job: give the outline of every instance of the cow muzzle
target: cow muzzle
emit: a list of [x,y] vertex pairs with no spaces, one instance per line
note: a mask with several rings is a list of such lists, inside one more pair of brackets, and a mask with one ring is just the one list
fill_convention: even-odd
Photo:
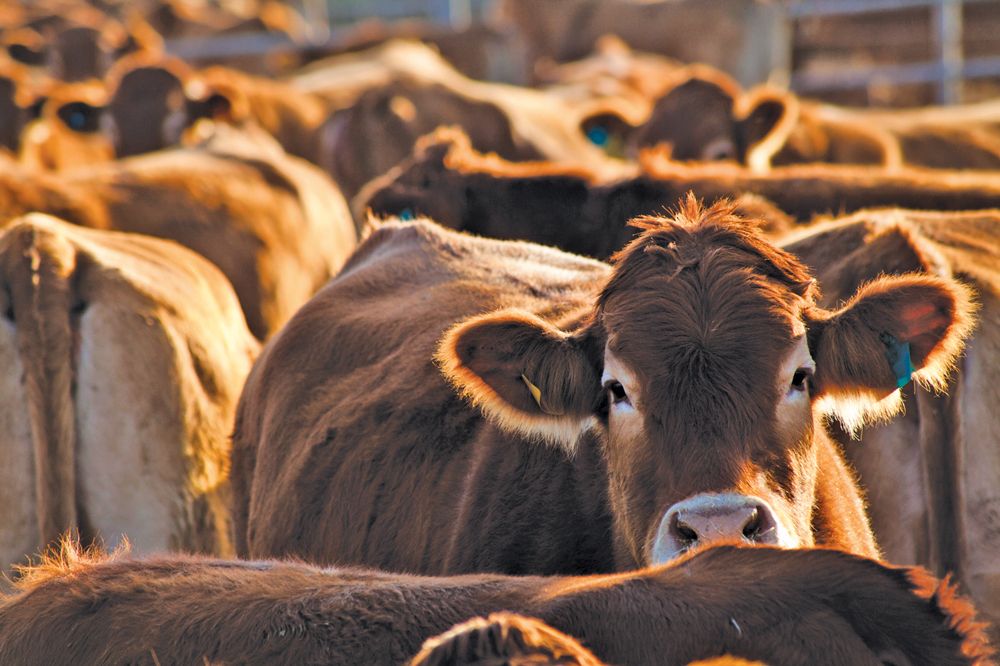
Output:
[[766,544],[792,548],[799,545],[778,519],[774,509],[763,499],[752,496],[736,494],[703,494],[687,499],[672,506],[663,517],[654,540],[650,556],[651,564],[665,563],[692,548],[718,542],[744,541],[749,544]]

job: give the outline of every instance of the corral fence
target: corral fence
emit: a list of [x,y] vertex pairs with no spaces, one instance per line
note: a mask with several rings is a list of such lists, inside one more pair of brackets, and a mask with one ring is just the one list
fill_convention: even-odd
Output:
[[[1000,95],[1000,0],[761,0],[746,0],[755,9],[749,13],[752,44],[734,75],[747,86],[768,79],[802,94],[844,104],[906,106],[934,103],[951,104]],[[313,26],[309,45],[332,48],[344,42],[356,22],[375,17],[388,21],[415,17],[460,30],[474,22],[489,20],[495,0],[289,0]],[[281,34],[240,34],[167,41],[167,49],[184,59],[222,58],[293,51],[302,47]],[[984,84],[975,89],[970,91],[970,83],[981,80]]]

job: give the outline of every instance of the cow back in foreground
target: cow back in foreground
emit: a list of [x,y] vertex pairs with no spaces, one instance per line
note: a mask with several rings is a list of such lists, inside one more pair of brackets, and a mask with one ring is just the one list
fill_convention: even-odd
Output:
[[888,561],[926,566],[940,576],[952,572],[988,618],[1000,621],[1000,564],[996,556],[1000,545],[1000,429],[1000,310],[1000,213],[994,211],[947,213],[891,209],[867,211],[826,223],[788,239],[782,246],[814,268],[826,305],[846,299],[861,283],[884,274],[918,273],[954,277],[973,289],[979,308],[976,327],[943,394],[909,386],[902,391],[906,409],[888,425],[863,429],[855,439],[843,433],[838,437],[865,490],[874,531]]
[[[179,556],[97,563],[76,557],[30,571],[21,594],[0,603],[0,659],[6,666],[32,666],[57,663],[200,664],[360,664],[398,666],[417,654],[423,641],[473,617],[505,611],[537,618],[550,641],[558,631],[585,645],[603,663],[636,666],[680,666],[729,654],[741,666],[749,659],[773,666],[909,665],[914,666],[990,666],[989,649],[969,605],[923,570],[889,566],[842,552],[718,546],[689,557],[677,564],[618,575],[569,578],[478,576],[428,578],[351,569],[323,570],[295,563],[221,561]],[[482,655],[493,648],[471,645]],[[509,644],[493,651],[511,652]]]
[[[623,570],[669,560],[692,545],[722,537],[789,546],[825,544],[872,556],[876,552],[855,483],[823,425],[824,415],[836,415],[855,426],[897,410],[902,379],[940,386],[970,324],[968,294],[959,283],[927,276],[907,276],[864,286],[838,311],[817,308],[814,280],[794,257],[772,246],[725,202],[706,210],[690,199],[675,218],[642,218],[642,234],[609,266],[531,244],[498,242],[456,234],[426,223],[389,224],[372,235],[331,283],[298,312],[264,352],[248,379],[238,411],[233,444],[234,516],[238,553],[252,557],[294,556],[318,563],[359,564],[422,573],[485,571],[545,573]],[[912,365],[894,371],[888,353],[906,348]]]
[[127,537],[139,553],[177,549],[218,554],[231,553],[227,476],[228,439],[238,394],[259,347],[248,331],[231,286],[216,268],[199,256],[171,242],[135,235],[83,229],[37,213],[16,221],[0,234],[0,439],[4,462],[0,494],[3,518],[0,522],[0,561],[5,571],[73,529],[85,540],[101,539],[112,545]]

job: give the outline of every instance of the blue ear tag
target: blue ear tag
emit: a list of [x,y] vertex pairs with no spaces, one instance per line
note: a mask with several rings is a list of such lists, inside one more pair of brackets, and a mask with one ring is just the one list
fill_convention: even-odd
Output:
[[597,126],[593,126],[587,133],[588,139],[597,146],[605,146],[609,140],[609,133],[603,127]]
[[914,371],[911,361],[909,343],[900,343],[887,333],[882,333],[879,338],[886,346],[886,357],[893,372],[897,380],[897,387],[901,388],[909,382]]
[[414,214],[412,208],[404,208],[397,216],[399,220],[404,221],[409,221],[414,219]]

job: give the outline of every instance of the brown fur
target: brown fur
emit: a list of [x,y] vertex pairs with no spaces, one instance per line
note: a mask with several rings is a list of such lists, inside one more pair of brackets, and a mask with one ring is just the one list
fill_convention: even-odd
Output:
[[284,154],[269,137],[256,138],[219,127],[216,135],[199,146],[162,152],[66,173],[60,180],[29,176],[9,168],[0,195],[13,201],[3,209],[7,219],[31,210],[51,213],[87,227],[135,232],[172,239],[208,257],[228,276],[238,294],[252,332],[262,340],[278,328],[337,270],[356,244],[356,231],[340,192],[318,168]]
[[55,663],[212,664],[336,663],[399,666],[418,653],[422,642],[471,617],[504,611],[535,617],[536,621],[493,616],[483,629],[457,628],[438,640],[424,664],[467,664],[540,663],[531,657],[520,663],[515,655],[569,649],[581,656],[581,644],[603,663],[636,666],[679,666],[724,655],[774,666],[873,664],[900,659],[915,666],[991,666],[990,651],[964,605],[955,606],[952,589],[917,570],[893,567],[833,550],[789,551],[718,546],[688,557],[678,564],[619,575],[571,578],[508,577],[485,575],[450,578],[424,578],[354,569],[322,570],[294,563],[217,561],[178,556],[96,563],[86,559],[44,566],[48,571],[30,574],[22,592],[0,604],[0,659],[10,666],[32,666]]
[[[354,563],[422,573],[485,571],[552,573],[634,568],[649,563],[653,539],[665,510],[700,493],[743,493],[773,502],[795,544],[825,543],[868,555],[876,553],[855,483],[823,426],[819,406],[838,416],[848,393],[868,381],[860,372],[850,387],[821,381],[826,368],[819,366],[798,420],[781,422],[776,414],[788,390],[779,366],[806,333],[814,357],[830,344],[821,322],[846,316],[899,334],[901,341],[957,353],[968,316],[962,287],[943,279],[887,282],[836,313],[818,309],[811,277],[792,256],[773,247],[726,202],[704,210],[690,198],[674,218],[642,218],[642,235],[616,258],[614,268],[527,244],[474,239],[424,223],[382,226],[369,237],[337,278],[300,311],[262,356],[246,385],[234,431],[235,524],[240,555],[254,557],[292,555],[321,563]],[[601,386],[605,352],[624,358],[646,400],[636,404],[637,426],[611,427],[610,388]],[[906,312],[880,294],[913,292],[913,281],[931,290],[955,324],[942,327],[936,319],[907,329],[899,323]],[[849,347],[850,368],[889,365],[882,348]],[[913,362],[936,382],[947,365],[929,352]],[[868,407],[896,390],[881,384],[872,389]]]
[[108,99],[103,85],[93,80],[84,84],[66,84],[48,88],[46,101],[41,108],[41,116],[26,127],[21,138],[18,161],[28,169],[60,171],[113,160],[116,154],[111,139],[101,131],[101,117]]
[[[788,239],[783,245],[815,270],[824,296],[823,304],[831,306],[848,298],[862,283],[884,276],[913,272],[934,276],[952,276],[967,286],[979,308],[978,323],[946,386],[907,387],[901,392],[906,410],[889,424],[862,429],[855,440],[840,432],[837,436],[866,489],[874,529],[889,561],[924,565],[941,576],[951,571],[989,619],[1000,618],[996,557],[998,526],[996,506],[999,501],[996,484],[998,423],[996,413],[1000,380],[995,361],[1000,344],[1000,274],[998,270],[1000,215],[997,211],[950,213],[890,209],[866,211],[810,229]],[[948,395],[936,393],[942,387]]]
[[18,219],[0,235],[0,309],[3,315],[0,355],[10,375],[1,385],[0,437],[6,462],[0,500],[4,508],[2,565],[5,570],[72,531],[88,541],[106,538],[110,544],[130,534],[141,552],[179,548],[219,555],[231,553],[227,505],[228,436],[239,390],[259,347],[247,329],[231,286],[214,266],[186,249],[159,239],[79,228],[40,214]]
[[[569,251],[605,258],[625,245],[635,233],[625,222],[639,215],[658,214],[678,204],[690,190],[703,199],[734,198],[749,193],[773,203],[778,208],[768,214],[769,227],[785,229],[789,218],[808,223],[817,214],[847,212],[878,205],[900,205],[920,209],[955,210],[1000,207],[1000,181],[994,173],[948,172],[913,168],[890,172],[879,168],[841,165],[803,165],[777,168],[762,176],[731,164],[682,165],[655,151],[643,153],[641,173],[619,169],[616,175],[584,164],[508,163],[497,157],[479,155],[453,129],[428,139],[411,159],[365,187],[351,203],[357,220],[370,208],[376,215],[425,215],[449,227],[496,238],[515,238],[556,245]],[[759,217],[762,207],[758,204],[753,212]]]
[[512,666],[549,665],[603,666],[601,662],[575,640],[537,620],[507,613],[495,613],[486,618],[476,618],[455,626],[445,633],[425,641],[420,652],[408,662],[409,666],[508,665]]

